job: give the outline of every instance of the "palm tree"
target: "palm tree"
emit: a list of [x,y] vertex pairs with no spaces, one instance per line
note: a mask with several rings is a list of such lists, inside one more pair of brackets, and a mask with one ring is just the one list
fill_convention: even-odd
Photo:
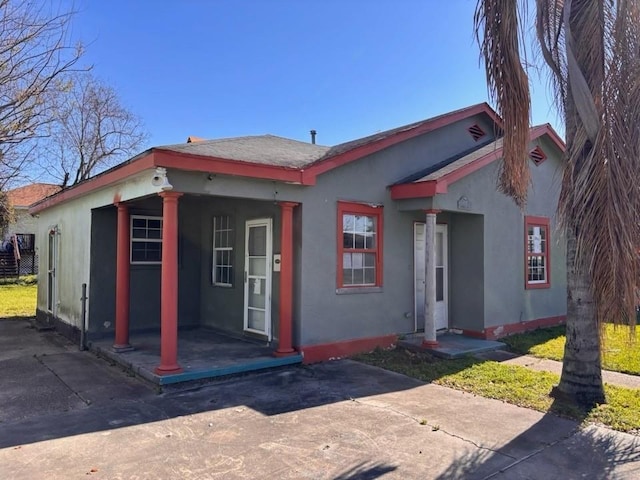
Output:
[[[561,380],[553,393],[588,407],[605,401],[601,372],[601,327],[606,322],[635,324],[638,280],[638,254],[640,243],[640,75],[640,0],[536,0],[536,32],[540,50],[551,75],[558,107],[565,120],[567,151],[558,211],[567,243],[567,332]],[[498,184],[504,193],[511,196],[519,206],[524,207],[529,183],[527,154],[530,101],[527,69],[524,64],[523,24],[527,18],[526,1],[519,4],[514,0],[479,0],[476,8],[475,27],[485,64],[490,95],[504,121],[504,161]]]

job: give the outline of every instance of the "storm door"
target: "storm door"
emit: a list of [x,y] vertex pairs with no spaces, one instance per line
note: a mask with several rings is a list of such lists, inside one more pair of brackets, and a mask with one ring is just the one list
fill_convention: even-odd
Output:
[[[437,224],[435,235],[436,263],[436,298],[435,317],[436,329],[439,330],[448,328],[448,315],[447,311],[448,299],[448,281],[447,224]],[[424,307],[425,297],[425,224],[417,222],[414,225],[414,268],[415,330],[424,329],[425,315]]]
[[272,277],[271,273],[272,243],[272,219],[247,220],[245,232],[245,266],[244,276],[245,280],[244,291],[244,329],[249,332],[264,335],[271,339],[271,289]]

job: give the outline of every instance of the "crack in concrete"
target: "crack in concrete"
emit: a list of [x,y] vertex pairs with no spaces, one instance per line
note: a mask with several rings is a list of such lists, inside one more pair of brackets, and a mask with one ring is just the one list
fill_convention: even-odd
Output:
[[91,405],[92,402],[88,399],[82,398],[84,397],[77,392],[68,384],[50,367],[43,361],[43,357],[36,355],[34,355],[37,361],[42,365],[49,371],[67,388],[76,396],[87,406]]
[[362,405],[390,411],[409,419],[419,424],[431,427],[433,431],[439,431],[449,436],[470,444],[481,450],[483,450],[494,453],[516,460],[518,458],[513,456],[479,444],[471,440],[443,429],[438,425],[431,424],[421,419],[418,419],[412,415],[405,413],[387,405],[384,406],[371,404],[364,401],[352,398],[348,399]]
[[561,438],[560,438],[553,442],[545,445],[542,447],[530,453],[506,466],[487,476],[483,477],[483,480],[488,480],[502,473],[504,473],[510,469],[528,460],[541,453],[547,449],[567,440],[576,435],[580,429],[579,426],[572,431],[568,434]]

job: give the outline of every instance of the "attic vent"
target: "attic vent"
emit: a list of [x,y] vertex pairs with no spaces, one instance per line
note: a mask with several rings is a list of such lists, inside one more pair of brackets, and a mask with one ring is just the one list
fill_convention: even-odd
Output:
[[475,141],[479,140],[481,138],[485,135],[485,133],[479,125],[475,124],[474,125],[468,128],[468,130],[471,135]]
[[536,146],[530,153],[529,155],[532,161],[537,165],[538,165],[548,158],[547,157],[547,156],[539,146]]

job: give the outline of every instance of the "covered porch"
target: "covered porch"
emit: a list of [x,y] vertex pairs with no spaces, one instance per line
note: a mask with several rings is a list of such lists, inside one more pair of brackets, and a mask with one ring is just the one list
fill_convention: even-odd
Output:
[[299,363],[303,358],[294,348],[293,275],[294,267],[294,215],[298,203],[286,201],[270,202],[245,196],[236,197],[185,193],[166,187],[157,194],[124,201],[115,201],[114,205],[94,210],[92,217],[92,246],[90,304],[88,336],[91,347],[137,374],[159,385],[209,378]]
[[240,339],[207,328],[196,328],[178,332],[178,347],[181,371],[170,374],[158,374],[156,370],[161,353],[161,332],[130,334],[130,343],[136,347],[125,351],[117,351],[113,349],[113,340],[106,338],[92,342],[91,347],[96,353],[113,361],[125,369],[147,380],[160,386],[192,381],[211,379],[253,371],[258,371],[302,363],[302,355],[297,353],[281,357],[275,357],[273,348],[264,343],[251,342],[246,339]]

